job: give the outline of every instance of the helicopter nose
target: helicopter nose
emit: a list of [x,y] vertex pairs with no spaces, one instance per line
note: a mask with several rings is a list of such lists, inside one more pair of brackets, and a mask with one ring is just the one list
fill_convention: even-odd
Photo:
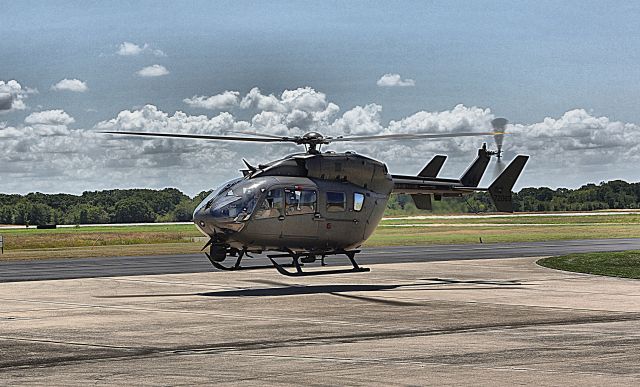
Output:
[[198,209],[194,212],[193,217],[193,219],[195,223],[200,223],[200,221],[204,221],[205,215],[203,210],[202,209]]
[[239,231],[242,227],[242,225],[235,222],[225,213],[215,209],[209,208],[204,208],[194,211],[193,220],[197,227],[205,234],[210,235],[222,232],[226,234],[232,232]]
[[207,212],[204,208],[200,208],[195,211],[193,215],[193,221],[198,228],[205,233],[208,225],[209,222],[210,224],[210,218],[207,214]]

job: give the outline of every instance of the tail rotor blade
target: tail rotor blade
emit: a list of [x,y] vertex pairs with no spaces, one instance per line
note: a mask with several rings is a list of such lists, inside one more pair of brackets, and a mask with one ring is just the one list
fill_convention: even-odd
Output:
[[505,118],[497,118],[491,121],[493,129],[494,134],[494,138],[497,148],[497,156],[499,160],[501,157],[504,136],[508,122]]

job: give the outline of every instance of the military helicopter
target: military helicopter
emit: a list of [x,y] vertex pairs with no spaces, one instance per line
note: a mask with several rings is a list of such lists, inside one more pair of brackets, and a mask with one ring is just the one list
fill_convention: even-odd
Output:
[[[492,156],[500,157],[506,119],[494,119],[494,132],[474,132],[438,134],[394,134],[328,137],[316,132],[291,137],[245,132],[240,136],[119,131],[102,133],[119,135],[267,143],[292,143],[305,146],[306,152],[293,154],[278,160],[254,166],[243,159],[246,169],[242,170],[243,176],[230,181],[215,190],[198,205],[193,215],[195,226],[210,239],[202,249],[214,267],[221,270],[240,270],[266,267],[262,266],[241,266],[242,260],[252,253],[275,252],[267,255],[275,269],[283,275],[296,276],[366,272],[370,269],[359,266],[355,259],[360,247],[372,234],[381,220],[391,193],[411,194],[417,208],[427,210],[432,209],[432,200],[440,200],[444,197],[459,197],[477,191],[488,191],[498,211],[513,212],[512,189],[529,157],[520,154],[499,175],[488,188],[478,188],[479,183]],[[487,150],[486,143],[479,149],[476,159],[459,179],[437,177],[447,157],[437,154],[416,176],[390,174],[384,163],[353,152],[321,152],[321,146],[333,143],[367,141],[436,139],[493,135],[498,146],[498,151]],[[302,266],[320,259],[324,267],[324,258],[330,255],[346,255],[353,267],[348,269],[304,271]],[[226,266],[221,263],[231,256],[236,258],[234,265]],[[282,258],[288,258],[287,264],[277,261]]]

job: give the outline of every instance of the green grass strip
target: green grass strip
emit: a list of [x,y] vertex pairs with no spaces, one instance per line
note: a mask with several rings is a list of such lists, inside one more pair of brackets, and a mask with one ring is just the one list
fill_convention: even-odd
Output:
[[640,250],[630,250],[632,251],[572,254],[556,257],[545,258],[536,262],[542,266],[554,269],[584,273],[625,278],[640,279]]

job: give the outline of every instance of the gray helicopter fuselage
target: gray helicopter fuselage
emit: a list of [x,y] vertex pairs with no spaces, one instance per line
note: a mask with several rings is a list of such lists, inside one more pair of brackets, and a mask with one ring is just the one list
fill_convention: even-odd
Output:
[[[399,133],[376,135],[326,137],[317,132],[309,132],[301,136],[280,136],[250,132],[241,132],[244,136],[190,133],[134,132],[130,131],[104,132],[109,134],[172,138],[270,143],[293,143],[305,146],[307,153],[296,154],[256,167],[243,160],[247,167],[242,177],[228,182],[210,194],[196,209],[193,216],[195,224],[209,239],[203,249],[210,248],[205,254],[213,266],[220,270],[244,270],[241,261],[248,252],[281,251],[281,253],[266,255],[278,272],[288,276],[298,276],[365,272],[370,270],[358,265],[354,258],[360,246],[374,231],[382,217],[391,193],[410,194],[416,207],[423,210],[432,210],[432,200],[440,200],[444,197],[458,197],[478,191],[487,191],[499,212],[513,212],[512,188],[527,163],[528,156],[518,155],[486,189],[478,187],[492,155],[501,157],[502,138],[507,121],[495,118],[492,122],[493,132],[421,133]],[[437,155],[416,175],[390,175],[385,164],[367,157],[353,153],[319,152],[321,146],[336,142],[358,142],[363,141],[437,139],[453,137],[479,136],[494,135],[499,150],[489,151],[484,143],[476,159],[459,179],[438,178],[438,174],[446,159],[445,155]],[[303,271],[301,263],[314,263],[319,255],[323,267],[325,257],[331,255],[346,255],[354,268],[317,271],[310,273]],[[295,272],[288,271],[274,259],[292,258],[290,266],[295,267]],[[237,259],[233,266],[221,265],[228,255]]]
[[393,189],[393,180],[383,163],[357,154],[348,153],[297,154],[245,171],[245,176],[231,181],[213,192],[194,211],[194,221],[197,227],[215,243],[246,251],[286,250],[319,252],[352,249],[358,247],[371,235],[382,218],[390,194]]

